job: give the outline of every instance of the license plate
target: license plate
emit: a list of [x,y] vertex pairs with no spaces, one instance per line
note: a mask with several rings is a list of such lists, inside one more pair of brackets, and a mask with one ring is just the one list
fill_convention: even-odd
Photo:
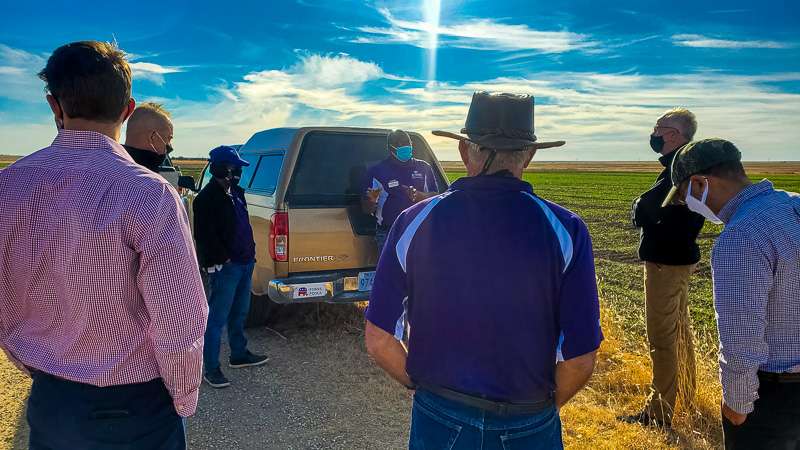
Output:
[[293,298],[296,299],[322,297],[327,294],[327,288],[326,283],[313,283],[315,284],[296,285],[294,288]]
[[358,277],[359,283],[359,291],[371,291],[373,286],[375,275],[374,270],[369,272],[361,272]]

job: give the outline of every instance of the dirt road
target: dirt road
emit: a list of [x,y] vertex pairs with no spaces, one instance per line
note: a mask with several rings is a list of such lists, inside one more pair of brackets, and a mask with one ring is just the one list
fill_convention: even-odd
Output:
[[410,398],[401,387],[390,382],[369,360],[364,350],[359,314],[347,306],[322,305],[322,313],[319,317],[311,307],[304,324],[274,325],[287,339],[265,328],[249,329],[250,349],[269,355],[270,359],[266,366],[244,369],[229,369],[225,371],[234,384],[228,388],[216,391],[203,385],[198,413],[188,423],[190,449],[393,449],[406,447]]

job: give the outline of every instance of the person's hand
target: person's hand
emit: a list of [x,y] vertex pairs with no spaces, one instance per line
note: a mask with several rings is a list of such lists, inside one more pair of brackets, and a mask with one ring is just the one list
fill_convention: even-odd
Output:
[[746,420],[748,415],[739,413],[729,407],[723,401],[722,408],[722,412],[723,416],[729,420],[732,424],[738,426],[743,424]]
[[411,186],[402,186],[407,195],[409,199],[412,203],[416,203],[418,198],[418,192],[415,187]]
[[377,203],[379,197],[382,191],[382,188],[378,187],[379,188],[373,188],[367,189],[367,196],[368,200],[372,203]]

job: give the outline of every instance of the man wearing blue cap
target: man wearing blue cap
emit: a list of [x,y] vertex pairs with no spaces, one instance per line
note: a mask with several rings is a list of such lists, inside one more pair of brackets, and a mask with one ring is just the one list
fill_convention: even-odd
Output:
[[520,177],[538,149],[561,146],[565,142],[538,142],[533,129],[533,97],[526,95],[475,93],[463,133],[433,132],[438,135],[459,139],[459,150],[469,175],[454,182],[446,193],[425,200],[400,213],[390,232],[380,259],[368,311],[365,338],[368,352],[389,375],[409,389],[415,389],[409,446],[413,449],[499,449],[504,448],[563,449],[558,409],[579,391],[593,372],[595,355],[602,339],[592,246],[587,227],[577,215],[536,195],[531,186]]
[[247,340],[244,334],[244,325],[250,306],[251,279],[255,261],[255,245],[243,189],[238,185],[243,166],[249,166],[248,162],[242,159],[234,147],[220,146],[210,152],[210,172],[214,178],[197,196],[193,204],[195,228],[195,237],[200,268],[207,274],[207,293],[209,304],[208,324],[205,335],[204,362],[204,380],[214,388],[228,387],[230,383],[220,369],[219,355],[222,330],[227,324],[229,343],[231,348],[230,367],[237,368],[260,365],[267,362],[267,357],[251,353],[247,348]]

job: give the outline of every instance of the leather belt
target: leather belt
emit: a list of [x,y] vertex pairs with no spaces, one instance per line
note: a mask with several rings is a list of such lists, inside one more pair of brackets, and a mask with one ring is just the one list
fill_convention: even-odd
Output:
[[495,401],[484,398],[466,394],[442,387],[423,384],[416,387],[420,390],[423,390],[463,405],[476,408],[502,416],[534,414],[541,412],[553,407],[554,401],[552,397],[540,401],[520,403],[502,402]]
[[778,383],[800,383],[800,373],[776,373],[759,371],[758,374],[759,380],[762,381]]

